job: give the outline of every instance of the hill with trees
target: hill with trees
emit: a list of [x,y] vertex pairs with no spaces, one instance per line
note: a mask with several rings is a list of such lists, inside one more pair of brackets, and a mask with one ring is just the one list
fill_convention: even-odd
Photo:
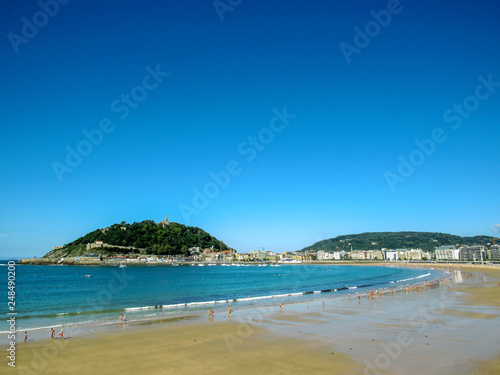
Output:
[[[212,248],[220,251],[229,250],[228,246],[202,229],[173,222],[164,222],[156,223],[152,220],[148,220],[131,224],[123,222],[104,229],[97,229],[59,248],[56,248],[43,256],[53,258],[79,256],[89,254],[106,255],[135,253],[165,255],[189,254],[189,247]],[[107,245],[100,247],[95,242],[100,241]],[[92,249],[87,249],[88,243],[93,244]]]
[[407,248],[420,248],[425,251],[433,251],[437,246],[454,245],[489,245],[492,241],[494,237],[486,236],[463,237],[444,233],[426,232],[365,232],[367,233],[343,235],[320,241],[299,251],[309,251],[343,251],[358,250],[373,250]]

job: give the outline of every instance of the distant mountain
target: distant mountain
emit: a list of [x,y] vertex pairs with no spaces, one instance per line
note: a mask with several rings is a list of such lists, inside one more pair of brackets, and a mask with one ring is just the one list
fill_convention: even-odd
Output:
[[128,224],[124,222],[116,224],[104,229],[96,229],[68,244],[55,248],[43,257],[64,257],[79,256],[89,254],[104,255],[138,253],[163,255],[188,254],[189,247],[212,248],[222,251],[230,249],[226,244],[198,227],[192,227],[166,220],[159,223],[149,220]]
[[352,250],[379,250],[383,248],[391,249],[404,248],[420,248],[425,251],[433,251],[437,246],[452,245],[471,245],[475,244],[482,245],[486,245],[492,242],[493,237],[485,236],[463,237],[444,233],[424,232],[367,232],[367,233],[343,235],[317,242],[310,246],[306,247],[300,251],[350,251],[352,246]]

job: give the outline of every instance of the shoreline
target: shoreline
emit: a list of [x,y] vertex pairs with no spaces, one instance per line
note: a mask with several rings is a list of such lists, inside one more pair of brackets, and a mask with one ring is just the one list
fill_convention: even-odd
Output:
[[[85,337],[71,337],[67,340],[51,342],[49,336],[44,340],[23,343],[18,341],[18,365],[44,373],[65,373],[62,369],[70,368],[77,374],[91,372],[92,366],[78,359],[89,356],[102,374],[124,372],[134,366],[146,372],[165,373],[218,373],[226,370],[243,374],[256,372],[279,373],[286,367],[289,373],[306,372],[315,374],[330,373],[335,368],[339,374],[352,373],[405,373],[399,363],[401,358],[395,358],[387,369],[376,366],[382,341],[389,345],[403,333],[415,341],[404,354],[404,362],[419,363],[412,353],[426,356],[426,361],[439,360],[423,341],[439,333],[434,340],[445,340],[446,345],[459,347],[463,339],[453,336],[454,325],[464,321],[476,326],[477,332],[483,332],[485,323],[492,324],[499,319],[500,297],[492,297],[490,288],[499,287],[500,267],[462,265],[462,267],[442,265],[445,270],[455,269],[472,273],[474,277],[463,282],[417,291],[398,291],[394,297],[386,293],[375,304],[365,297],[357,304],[355,293],[347,303],[346,297],[328,300],[325,309],[319,301],[299,302],[285,305],[283,314],[276,306],[235,311],[232,321],[224,314],[217,313],[214,322],[208,322],[204,319],[157,321],[141,324],[132,324],[124,330],[109,330],[92,333]],[[404,318],[394,318],[440,300],[450,290],[457,297],[425,324],[425,338],[417,332],[423,323],[417,319],[414,327]],[[493,374],[500,361],[492,355],[476,360],[475,351],[467,353],[468,361],[455,358],[462,365],[452,373],[460,375],[460,369],[482,369],[477,374]],[[185,353],[176,350],[177,345],[194,354],[185,358]],[[166,359],[162,351],[167,348],[175,359]],[[420,268],[437,268],[435,263],[419,264]],[[240,365],[249,361],[250,354],[252,366]],[[431,371],[428,375],[445,373]],[[139,345],[149,349],[144,353]],[[435,343],[431,342],[432,348],[436,349]],[[436,322],[441,331],[434,327]],[[126,362],[125,368],[119,361]],[[42,363],[48,364],[41,370]],[[389,316],[393,321],[385,321]],[[485,272],[488,277],[483,281]]]
[[[324,299],[333,300],[345,297],[349,293],[360,291],[366,292],[369,288],[380,290],[383,286],[397,288],[405,283],[415,283],[439,278],[443,275],[441,271],[427,272],[423,271],[404,271],[405,275],[398,277],[394,276],[383,282],[364,282],[361,277],[355,282],[349,283],[349,287],[338,281],[330,285],[324,284],[318,287],[302,288],[291,291],[283,290],[280,294],[258,295],[247,296],[246,294],[228,295],[223,298],[216,298],[209,300],[194,299],[187,302],[178,303],[178,302],[154,305],[144,305],[134,304],[124,307],[111,306],[108,310],[98,309],[94,311],[87,312],[83,315],[65,312],[40,316],[40,322],[29,322],[22,320],[23,324],[18,324],[17,332],[26,331],[37,332],[52,327],[57,328],[87,330],[92,329],[104,329],[108,326],[113,326],[118,323],[120,314],[126,315],[129,321],[148,321],[160,319],[170,319],[191,316],[199,318],[205,316],[205,312],[210,308],[216,311],[223,311],[230,305],[239,310],[247,310],[255,308],[263,308],[275,305],[280,302],[287,304],[292,304],[302,301]],[[320,268],[334,269],[323,264]],[[400,273],[394,271],[383,271],[395,274]],[[0,345],[4,343],[1,336],[0,338]],[[4,328],[0,334],[6,333]],[[345,265],[343,269],[349,269]],[[367,274],[371,271],[366,269]],[[389,267],[382,267],[387,270]],[[18,323],[21,323],[20,316]]]
[[201,265],[205,266],[210,265],[232,265],[239,266],[266,265],[385,265],[383,266],[412,264],[419,265],[454,265],[461,266],[463,265],[500,267],[500,262],[492,263],[491,261],[479,262],[449,260],[435,261],[403,260],[392,261],[388,260],[360,260],[350,259],[346,260],[296,261],[260,261],[256,260],[248,261],[227,261],[215,260],[207,262],[199,261],[183,261],[177,260],[169,261],[165,260],[157,261],[159,260],[140,261],[134,258],[128,260],[118,259],[109,259],[101,260],[98,258],[88,258],[80,259],[80,257],[54,258],[45,258],[23,258],[15,260],[17,265],[39,265],[94,266],[101,266],[116,267],[124,264],[128,267],[147,266],[180,266]]

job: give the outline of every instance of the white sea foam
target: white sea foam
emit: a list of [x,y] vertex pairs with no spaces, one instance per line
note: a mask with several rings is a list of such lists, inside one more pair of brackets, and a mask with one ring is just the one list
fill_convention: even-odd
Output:
[[[27,331],[44,330],[52,328],[57,328],[62,327],[62,324],[59,324],[55,325],[41,327],[27,328],[25,328],[16,330],[16,332]],[[7,334],[11,331],[0,331],[0,335]]]
[[176,304],[162,305],[163,310],[164,309],[175,308],[180,307],[184,307],[188,304],[184,303],[178,303],[180,304]]
[[430,274],[432,273],[429,273],[415,277],[415,279],[418,279],[424,277],[432,275]]
[[188,306],[191,305],[199,305],[214,304],[217,302],[215,301],[205,301],[201,302],[193,302],[185,304]]
[[264,299],[273,298],[273,296],[261,296],[259,297],[250,297],[237,299],[237,301],[244,301],[259,300]]
[[407,279],[398,280],[395,282],[403,282],[407,281],[414,280],[414,278],[409,278]]
[[143,306],[145,307],[140,307],[126,308],[123,310],[128,311],[137,311],[151,309],[156,308],[156,306]]

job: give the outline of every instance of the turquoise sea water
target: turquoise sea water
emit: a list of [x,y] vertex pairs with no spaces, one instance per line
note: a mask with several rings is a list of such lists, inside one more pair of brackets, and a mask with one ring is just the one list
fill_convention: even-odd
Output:
[[[49,266],[15,265],[16,300],[16,327],[18,331],[64,326],[103,325],[119,321],[120,314],[126,314],[127,320],[155,319],[176,316],[203,314],[210,309],[225,311],[230,303],[234,310],[248,307],[278,305],[281,301],[285,304],[308,300],[338,298],[348,293],[365,293],[369,290],[391,287],[441,278],[441,271],[412,268],[365,266],[320,265],[297,265],[261,266],[257,265],[171,266],[129,266],[125,268],[101,266]],[[0,292],[1,298],[0,313],[6,318],[8,312],[7,261],[0,261]],[[5,332],[8,328],[7,318],[0,322],[0,332]]]

